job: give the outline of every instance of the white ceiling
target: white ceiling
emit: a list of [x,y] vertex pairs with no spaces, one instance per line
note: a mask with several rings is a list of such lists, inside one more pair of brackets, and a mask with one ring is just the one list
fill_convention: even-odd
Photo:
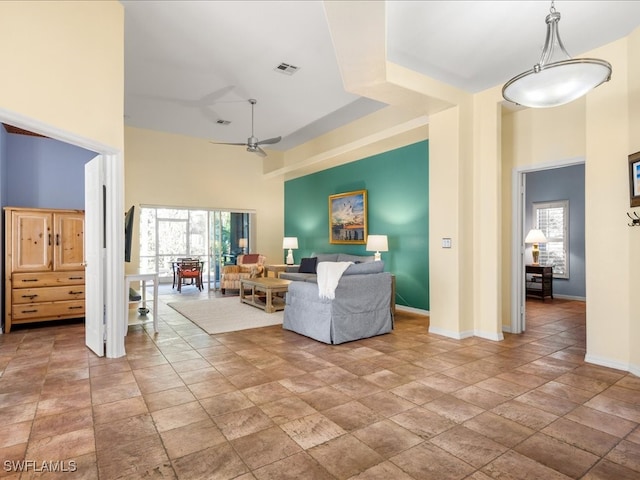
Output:
[[[125,124],[133,126],[226,142],[244,142],[251,133],[251,107],[247,99],[256,98],[254,133],[260,139],[282,136],[284,140],[268,148],[285,150],[379,109],[383,104],[344,91],[322,1],[132,1],[124,0],[125,14]],[[549,1],[387,1],[387,60],[470,92],[476,92],[500,84],[537,63],[546,34],[545,18],[551,5]],[[575,57],[625,36],[640,25],[640,1],[556,1],[555,8],[563,15],[558,28],[566,49]],[[286,75],[274,70],[282,61],[300,68],[294,75]],[[231,121],[225,126],[214,123],[219,119]]]

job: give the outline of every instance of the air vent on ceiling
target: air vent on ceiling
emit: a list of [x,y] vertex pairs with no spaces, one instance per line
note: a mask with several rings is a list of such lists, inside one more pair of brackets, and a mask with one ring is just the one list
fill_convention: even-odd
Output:
[[283,62],[276,67],[275,66],[275,70],[284,74],[291,75],[292,75],[298,71],[300,67],[299,67],[289,64]]
[[215,122],[220,125],[228,125],[232,122],[228,120],[219,119]]

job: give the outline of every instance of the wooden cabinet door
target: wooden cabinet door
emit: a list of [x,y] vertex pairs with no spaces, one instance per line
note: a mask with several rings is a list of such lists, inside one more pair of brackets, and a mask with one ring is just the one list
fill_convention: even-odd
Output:
[[52,271],[52,213],[33,211],[11,211],[12,226],[11,247],[11,266],[13,272]]
[[75,213],[54,213],[53,217],[54,223],[54,271],[84,270],[84,213],[80,212]]

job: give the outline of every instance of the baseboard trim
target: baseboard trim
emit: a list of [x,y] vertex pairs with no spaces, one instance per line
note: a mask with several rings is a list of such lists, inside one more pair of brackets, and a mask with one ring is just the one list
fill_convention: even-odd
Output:
[[430,333],[447,337],[459,340],[472,337],[474,336],[474,331],[457,332],[437,327],[434,327],[430,325],[428,331]]
[[401,305],[396,305],[396,310],[404,311],[417,314],[429,316],[430,314],[431,313],[427,310],[419,309],[418,308]]
[[586,302],[586,297],[576,296],[569,295],[557,294],[554,293],[554,299],[562,299],[579,301]]
[[621,362],[617,360],[587,354],[585,357],[586,362],[605,367],[628,372],[631,372],[631,366],[629,363]]

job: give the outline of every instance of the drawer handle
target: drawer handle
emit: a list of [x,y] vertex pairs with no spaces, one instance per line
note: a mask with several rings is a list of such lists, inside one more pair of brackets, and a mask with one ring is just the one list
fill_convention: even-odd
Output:
[[69,307],[69,309],[82,309],[85,307],[79,306],[73,306]]
[[69,280],[81,280],[84,278],[81,276],[79,277],[69,277]]
[[22,295],[22,298],[26,298],[33,299],[37,297],[38,295],[36,294],[32,294],[34,295]]
[[36,282],[39,280],[37,279],[23,279],[20,281],[25,282]]
[[59,234],[56,234],[56,246],[59,246],[60,245],[59,240]]
[[82,291],[69,291],[69,295],[75,295],[85,293]]
[[22,310],[22,313],[36,313],[39,311],[36,309],[32,310]]

